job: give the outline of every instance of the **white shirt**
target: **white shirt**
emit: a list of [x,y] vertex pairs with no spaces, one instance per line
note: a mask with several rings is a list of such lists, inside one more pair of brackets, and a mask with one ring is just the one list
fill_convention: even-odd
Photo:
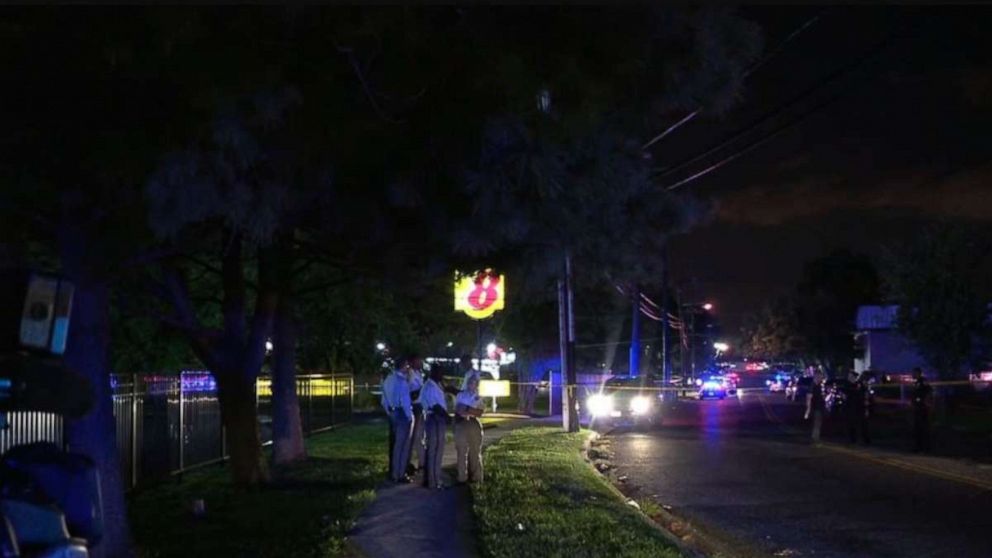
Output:
[[464,406],[480,409],[484,409],[484,404],[481,397],[464,389],[463,391],[459,392],[455,400],[456,405],[466,405]]
[[433,409],[435,405],[439,405],[443,408],[447,409],[447,402],[442,389],[434,380],[428,379],[424,385],[420,393],[419,402],[425,412]]
[[398,370],[388,376],[383,383],[383,393],[381,403],[388,413],[390,407],[403,409],[407,417],[413,419],[412,405],[410,395],[410,391],[406,373]]

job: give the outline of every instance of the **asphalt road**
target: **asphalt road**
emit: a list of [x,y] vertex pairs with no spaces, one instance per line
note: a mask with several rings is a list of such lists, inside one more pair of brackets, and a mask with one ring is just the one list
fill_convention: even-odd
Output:
[[800,405],[786,401],[783,395],[749,392],[725,400],[685,401],[672,411],[662,428],[652,432],[626,432],[619,428],[611,433],[617,475],[627,475],[627,483],[671,509],[673,513],[731,542],[745,555],[840,557],[992,557],[992,491],[931,475],[886,465],[808,443]]

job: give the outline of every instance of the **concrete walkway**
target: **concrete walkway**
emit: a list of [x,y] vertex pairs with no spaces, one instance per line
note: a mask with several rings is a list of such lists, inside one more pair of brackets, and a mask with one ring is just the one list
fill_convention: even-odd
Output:
[[[454,486],[456,457],[454,443],[450,440],[445,444],[444,465],[444,480],[449,489],[429,491],[419,484],[419,473],[413,484],[396,484],[385,481],[378,489],[374,501],[362,512],[348,537],[353,553],[370,558],[402,558],[412,556],[419,558],[467,558],[477,556],[474,513],[472,512],[470,487]],[[513,429],[523,426],[560,424],[560,417],[532,418],[510,415],[493,415],[510,419],[485,428],[484,447],[491,445]]]

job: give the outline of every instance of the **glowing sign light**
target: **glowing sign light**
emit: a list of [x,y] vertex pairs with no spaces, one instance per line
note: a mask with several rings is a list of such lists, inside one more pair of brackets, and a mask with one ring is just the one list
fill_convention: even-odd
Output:
[[510,395],[510,382],[505,380],[480,380],[479,385],[479,395],[483,397],[505,397]]
[[497,311],[505,309],[505,277],[487,269],[488,270],[471,274],[460,275],[456,273],[454,288],[454,307],[456,311],[461,311],[473,319],[484,319],[490,317]]

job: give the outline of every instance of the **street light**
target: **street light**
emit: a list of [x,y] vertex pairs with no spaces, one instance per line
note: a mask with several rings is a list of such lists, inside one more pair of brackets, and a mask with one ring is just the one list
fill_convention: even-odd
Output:
[[385,350],[387,345],[383,342],[377,342],[376,345],[376,349],[381,352]]
[[713,348],[717,351],[721,353],[726,352],[730,349],[729,344],[728,344],[724,342],[716,342],[713,344]]
[[702,305],[702,308],[707,311],[709,311],[713,309],[714,307],[715,306],[711,303],[707,302]]
[[453,347],[453,345],[454,345],[452,341],[448,341],[446,345],[449,348]]

